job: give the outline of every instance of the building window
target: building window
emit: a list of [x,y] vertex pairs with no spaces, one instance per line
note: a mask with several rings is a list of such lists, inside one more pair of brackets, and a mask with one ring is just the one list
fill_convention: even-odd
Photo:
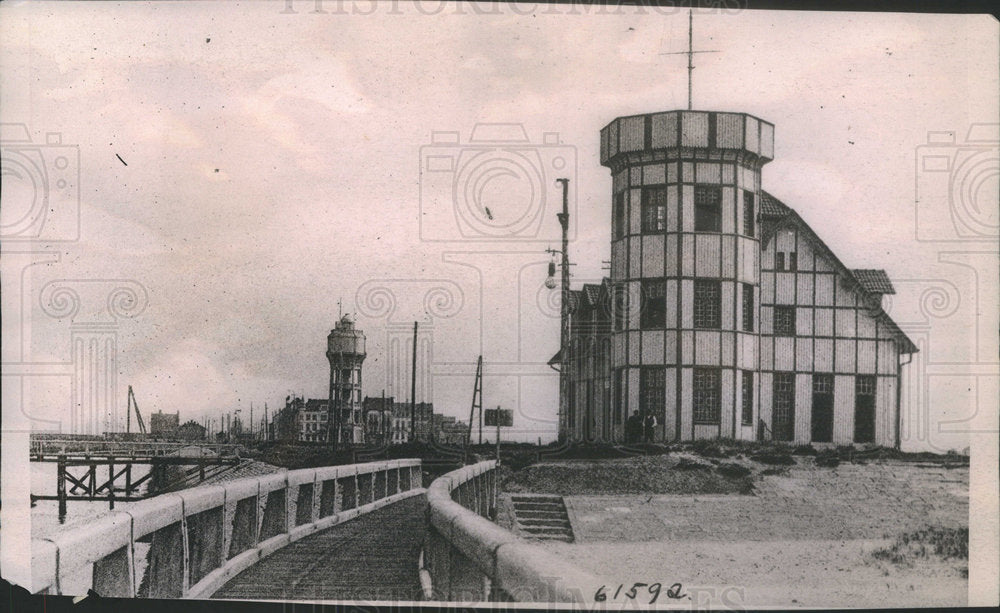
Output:
[[665,295],[666,282],[662,279],[648,279],[642,281],[643,302],[640,317],[641,329],[657,329],[665,327],[666,310]]
[[617,369],[615,372],[615,391],[614,389],[615,399],[613,413],[614,424],[622,424],[623,400],[625,394],[624,383],[624,369]]
[[721,381],[720,370],[713,368],[694,368],[693,377],[693,415],[695,423],[708,424],[719,424],[721,401]]
[[794,439],[795,373],[783,372],[775,372],[774,377],[773,406],[772,426],[774,439],[780,441],[790,441]]
[[695,280],[694,289],[694,327],[699,328],[721,328],[720,281],[709,280]]
[[619,239],[625,236],[626,232],[626,192],[622,191],[614,198],[613,229],[613,234],[615,239]]
[[788,257],[788,271],[797,271],[797,252],[789,252]]
[[754,306],[754,286],[746,283],[742,283],[742,331],[752,332],[754,328],[755,311]]
[[647,234],[663,232],[666,228],[666,208],[667,194],[666,187],[649,187],[642,190],[642,230],[643,234]]
[[575,413],[576,385],[571,383],[568,389],[568,398],[567,417],[568,427],[572,428],[575,427]]
[[615,331],[619,332],[625,329],[625,324],[627,320],[627,300],[626,287],[621,284],[613,287],[615,308]]
[[659,422],[665,409],[665,367],[643,367],[640,371],[640,415],[646,416],[651,414],[656,417]]
[[792,306],[774,306],[773,334],[777,336],[794,336],[796,329],[796,309]]
[[743,370],[742,372],[741,391],[742,395],[741,412],[741,421],[742,425],[752,425],[753,421],[752,415],[753,409],[753,395],[754,391],[753,380],[753,371]]
[[755,220],[754,206],[755,196],[754,192],[744,191],[744,235],[751,237],[755,236]]
[[785,267],[785,256],[784,252],[775,252],[775,271],[783,271]]
[[695,231],[704,232],[721,232],[721,205],[722,187],[697,185],[694,192],[695,206]]
[[858,375],[855,380],[855,408],[854,443],[874,443],[875,437],[876,376],[871,375]]

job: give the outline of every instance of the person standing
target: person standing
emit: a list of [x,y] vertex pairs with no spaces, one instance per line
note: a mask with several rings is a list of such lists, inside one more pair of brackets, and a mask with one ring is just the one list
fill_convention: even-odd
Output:
[[626,421],[625,427],[626,443],[635,443],[639,441],[642,429],[642,421],[637,410],[634,410],[631,416]]
[[654,433],[657,422],[655,415],[648,413],[645,419],[644,428],[645,438],[645,442],[652,443],[654,439]]

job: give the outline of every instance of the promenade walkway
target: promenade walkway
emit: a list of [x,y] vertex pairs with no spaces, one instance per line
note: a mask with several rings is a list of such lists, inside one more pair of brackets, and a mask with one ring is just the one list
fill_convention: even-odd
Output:
[[427,531],[426,497],[420,494],[302,539],[276,552],[235,577],[212,596],[217,599],[419,601],[421,593],[418,572],[418,556]]

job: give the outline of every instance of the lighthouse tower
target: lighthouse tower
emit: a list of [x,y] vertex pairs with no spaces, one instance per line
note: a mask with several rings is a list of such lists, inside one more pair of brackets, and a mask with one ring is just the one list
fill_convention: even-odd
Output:
[[630,417],[636,410],[643,419],[654,417],[657,441],[724,437],[751,439],[758,410],[757,393],[760,266],[758,213],[761,199],[761,167],[773,158],[774,125],[747,114],[691,110],[663,112],[616,118],[601,131],[601,164],[610,168],[612,176],[611,282],[616,293],[613,303],[612,364],[617,400]]
[[362,404],[362,366],[366,355],[365,336],[362,331],[355,329],[353,321],[349,314],[344,314],[328,336],[328,343],[326,355],[330,363],[329,412],[328,422],[330,430],[329,441],[340,443],[363,443]]

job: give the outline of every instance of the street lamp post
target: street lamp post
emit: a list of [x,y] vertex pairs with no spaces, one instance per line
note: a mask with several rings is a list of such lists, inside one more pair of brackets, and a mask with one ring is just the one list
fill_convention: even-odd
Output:
[[[569,394],[571,361],[569,353],[570,335],[570,282],[568,250],[568,231],[569,223],[568,200],[568,178],[560,178],[555,180],[563,185],[562,212],[557,215],[561,226],[562,236],[561,260],[560,343],[559,407],[558,424],[558,437],[560,444],[567,439],[567,419],[570,408],[569,403]],[[555,285],[554,272],[554,264],[550,264],[549,277],[546,282],[546,286],[550,289],[554,289]],[[554,255],[556,251],[549,249],[548,252]]]

